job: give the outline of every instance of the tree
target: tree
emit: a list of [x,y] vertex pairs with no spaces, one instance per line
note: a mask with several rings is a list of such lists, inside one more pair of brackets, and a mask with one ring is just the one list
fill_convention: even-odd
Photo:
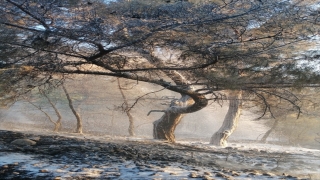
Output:
[[218,146],[227,146],[227,140],[232,133],[234,132],[237,127],[241,112],[242,108],[242,92],[240,91],[232,91],[234,92],[230,92],[228,97],[229,99],[229,108],[222,125],[218,131],[214,133],[212,137],[211,136],[210,144],[212,144]]
[[43,90],[39,88],[39,94],[41,94],[49,103],[54,110],[56,115],[58,119],[55,122],[52,118],[47,112],[43,110],[41,106],[37,105],[31,100],[27,98],[24,98],[25,100],[40,111],[45,114],[45,115],[49,120],[51,122],[54,124],[54,128],[53,131],[55,132],[59,132],[57,131],[61,130],[62,125],[61,123],[62,117],[60,112],[57,108],[56,106],[49,97],[47,93]]
[[187,2],[165,3],[158,1],[149,1],[143,0],[111,2],[107,4],[97,0],[90,5],[81,1],[65,4],[59,4],[55,1],[7,0],[1,2],[1,18],[0,23],[5,33],[14,36],[14,40],[1,38],[0,42],[9,49],[15,50],[5,61],[5,67],[16,65],[21,66],[26,65],[32,67],[33,86],[48,83],[57,78],[57,74],[89,74],[109,76],[124,78],[156,84],[170,90],[181,94],[181,98],[171,104],[169,108],[163,111],[163,117],[154,123],[154,132],[155,138],[168,140],[174,142],[174,136],[173,132],[183,114],[195,112],[207,106],[209,100],[216,100],[220,98],[217,94],[223,90],[238,90],[250,92],[261,98],[262,91],[269,92],[270,89],[280,89],[296,86],[309,86],[318,83],[318,74],[313,71],[311,67],[300,67],[299,62],[306,59],[290,52],[295,49],[294,44],[308,40],[316,35],[320,18],[316,15],[308,16],[315,12],[304,4],[296,2],[270,0],[266,2],[244,0],[226,1],[217,1],[197,4]]
[[69,106],[72,112],[76,118],[77,122],[77,124],[76,128],[75,133],[79,133],[81,134],[83,133],[83,129],[82,120],[80,116],[77,112],[74,107],[73,102],[69,94],[69,93],[66,88],[65,85],[62,85],[62,88],[67,98]]
[[123,88],[121,87],[120,80],[121,79],[117,78],[118,87],[122,97],[124,101],[124,106],[122,106],[124,111],[127,115],[129,120],[129,126],[128,131],[130,136],[134,136],[135,135],[134,130],[134,120],[132,114],[130,112],[131,108],[129,106],[128,101],[126,97],[124,91],[123,93]]

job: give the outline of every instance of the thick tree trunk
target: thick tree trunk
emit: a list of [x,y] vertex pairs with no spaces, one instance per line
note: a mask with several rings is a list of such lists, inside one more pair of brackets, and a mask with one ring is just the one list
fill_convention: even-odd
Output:
[[260,141],[262,143],[266,143],[266,141],[270,134],[274,131],[277,126],[279,121],[277,120],[279,119],[275,119],[275,120],[272,126],[264,135]]
[[171,142],[175,142],[175,137],[174,132],[177,126],[180,122],[184,114],[177,112],[174,111],[176,110],[172,107],[185,107],[193,103],[193,99],[186,95],[182,95],[182,97],[178,100],[173,100],[170,106],[165,112],[163,116],[158,120],[156,120],[153,124],[154,126],[153,135],[155,139],[160,139],[167,140]]
[[207,106],[208,101],[207,100],[204,96],[191,91],[190,94],[186,95],[182,95],[182,96],[179,100],[175,100],[173,101],[168,109],[164,111],[164,115],[158,120],[153,123],[154,124],[153,133],[155,139],[158,139],[167,140],[170,142],[175,142],[175,139],[174,132],[177,126],[180,122],[184,114],[195,112]]
[[117,78],[118,86],[119,89],[121,94],[124,101],[125,108],[124,110],[128,117],[129,121],[129,126],[128,131],[130,136],[135,136],[134,129],[134,120],[132,115],[131,115],[127,99],[121,87],[119,78]]
[[[198,111],[207,106],[208,101],[205,96],[193,90],[194,89],[190,86],[190,82],[184,77],[184,75],[177,71],[173,70],[165,70],[165,69],[161,71],[175,83],[175,85],[171,85],[171,82],[167,82],[162,79],[159,80],[158,83],[161,82],[160,84],[168,89],[181,94],[183,96],[178,100],[174,101],[167,110],[159,112],[164,112],[164,115],[158,120],[154,122],[153,134],[155,139],[167,140],[170,142],[175,142],[174,132],[177,126],[180,122],[183,117],[183,114],[192,113]],[[156,67],[163,67],[165,66],[162,60],[158,57],[147,51],[140,49],[141,56],[146,58],[149,62],[151,64]]]
[[229,103],[229,108],[222,125],[218,131],[211,136],[210,144],[218,146],[223,146],[223,147],[227,146],[227,140],[237,127],[242,108],[242,100],[241,102],[242,95],[241,91],[234,91],[230,93],[229,98],[230,98]]
[[82,120],[80,116],[76,111],[73,105],[72,99],[71,98],[67,90],[63,84],[62,87],[65,93],[68,100],[70,109],[71,109],[77,120],[77,126],[75,132],[75,133],[79,133],[81,134],[83,133],[82,128],[83,130],[82,121]]

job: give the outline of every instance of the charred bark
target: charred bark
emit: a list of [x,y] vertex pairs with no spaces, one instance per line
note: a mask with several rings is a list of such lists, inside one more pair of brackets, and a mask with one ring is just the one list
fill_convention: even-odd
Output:
[[73,114],[75,115],[77,122],[77,126],[75,132],[75,133],[79,133],[82,134],[83,132],[82,120],[80,116],[76,111],[73,105],[73,102],[67,90],[63,84],[62,87],[65,93],[68,100],[70,109],[71,109]]
[[242,100],[241,102],[242,95],[241,91],[235,91],[231,93],[230,92],[229,99],[230,97],[229,104],[229,108],[222,125],[218,131],[211,136],[210,144],[218,146],[223,146],[223,147],[227,146],[227,140],[232,133],[234,132],[237,127],[241,112],[242,108]]

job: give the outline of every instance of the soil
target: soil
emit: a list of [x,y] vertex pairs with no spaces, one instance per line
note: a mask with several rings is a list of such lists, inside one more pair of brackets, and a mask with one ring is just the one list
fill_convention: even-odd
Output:
[[[302,175],[291,175],[283,170],[278,165],[280,160],[275,157],[281,157],[282,160],[290,157],[290,154],[280,154],[276,152],[271,152],[255,150],[248,151],[230,147],[224,148],[211,148],[206,149],[190,145],[178,144],[172,144],[160,141],[130,141],[121,139],[113,140],[109,139],[103,140],[96,140],[83,136],[73,137],[69,137],[57,135],[46,135],[18,132],[0,130],[0,157],[7,158],[13,157],[28,156],[27,160],[12,160],[0,161],[0,179],[53,179],[57,180],[62,179],[310,179],[310,177]],[[35,141],[36,145],[16,145],[11,142],[17,139],[27,139]],[[266,170],[265,166],[270,166],[270,170]]]

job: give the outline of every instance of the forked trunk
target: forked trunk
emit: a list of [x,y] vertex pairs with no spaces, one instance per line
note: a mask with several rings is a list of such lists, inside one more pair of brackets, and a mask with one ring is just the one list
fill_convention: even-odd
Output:
[[272,126],[264,135],[260,141],[262,143],[266,143],[266,141],[270,134],[274,131],[277,126],[279,121],[277,120],[279,119],[275,119],[275,120]]
[[53,102],[51,100],[44,92],[41,92],[42,94],[48,101],[54,110],[58,118],[59,119],[55,122],[54,123],[55,126],[53,131],[55,132],[59,132],[57,131],[61,130],[61,121],[62,117],[60,113]]
[[210,144],[218,146],[223,146],[223,147],[227,146],[227,140],[232,133],[233,133],[236,128],[238,124],[238,120],[239,120],[242,108],[242,100],[241,102],[242,95],[241,91],[235,91],[230,93],[229,98],[230,98],[229,103],[229,108],[222,125],[218,131],[211,136]]
[[83,133],[82,128],[83,128],[82,124],[82,120],[80,116],[76,111],[73,105],[72,99],[71,98],[67,90],[63,84],[62,87],[65,93],[69,103],[69,106],[76,118],[77,122],[77,126],[75,132],[76,133],[81,133],[81,134]]
[[40,89],[40,92],[48,101],[54,109],[56,114],[58,118],[57,121],[54,121],[48,113],[46,112],[40,107],[36,105],[29,100],[26,99],[29,103],[45,114],[45,115],[49,120],[51,122],[54,124],[54,128],[53,130],[54,132],[58,132],[61,128],[62,124],[61,126],[61,121],[62,117],[60,113],[56,107],[52,102],[50,98],[42,91]]

